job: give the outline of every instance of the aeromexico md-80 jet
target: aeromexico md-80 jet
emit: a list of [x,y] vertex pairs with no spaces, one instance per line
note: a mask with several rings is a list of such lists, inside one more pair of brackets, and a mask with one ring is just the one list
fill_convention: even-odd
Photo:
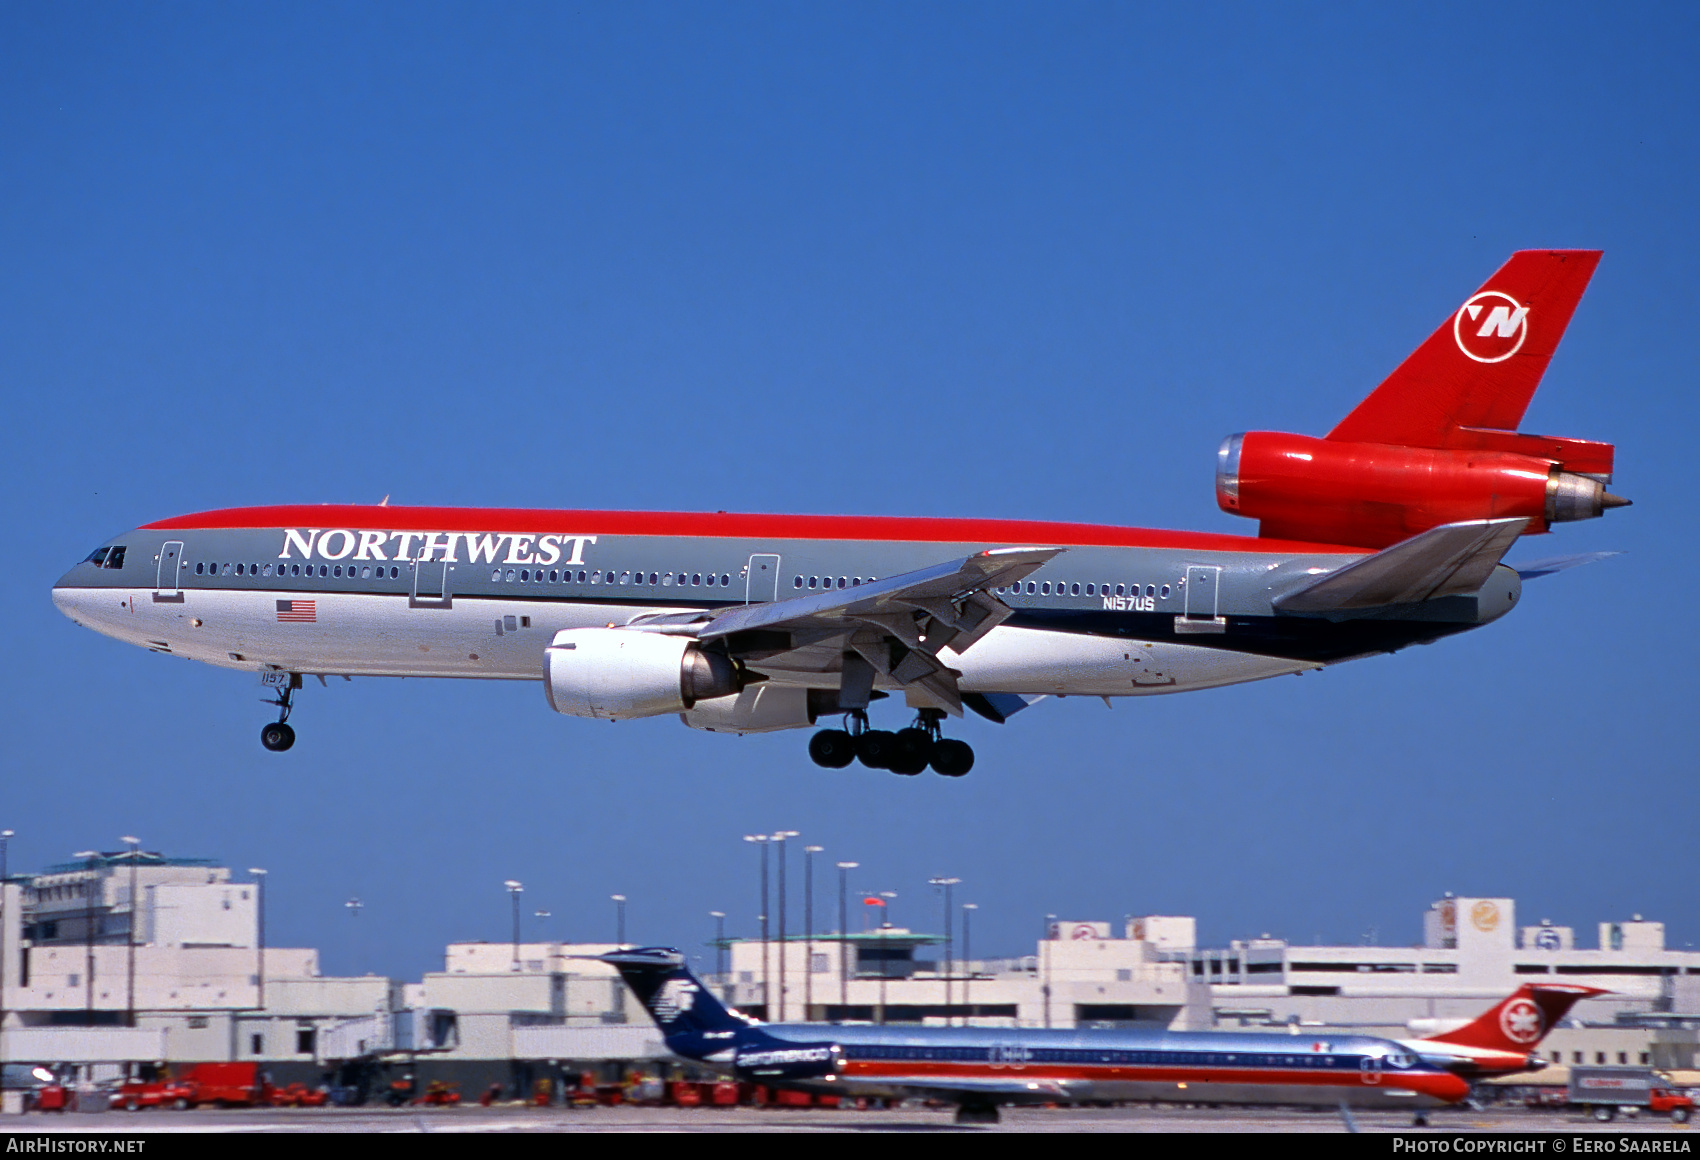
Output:
[[[1088,525],[988,520],[427,508],[321,505],[233,509],[165,519],[115,537],[59,579],[53,600],[75,622],[151,650],[255,672],[278,693],[279,719],[261,731],[267,749],[288,750],[295,738],[287,719],[303,675],[493,678],[539,681],[557,713],[612,720],[677,714],[690,727],[736,734],[811,727],[823,717],[843,722],[814,734],[808,750],[818,764],[961,775],[974,763],[970,747],[940,734],[945,718],[969,709],[998,723],[1046,695],[1140,696],[1216,687],[1305,671],[1462,632],[1499,618],[1519,600],[1520,574],[1499,562],[1516,538],[1628,502],[1605,492],[1614,465],[1612,445],[1515,431],[1599,258],[1598,251],[1521,251],[1515,255],[1325,438],[1259,431],[1231,436],[1218,453],[1217,498],[1222,509],[1261,521],[1257,537]],[[897,733],[869,727],[871,704],[902,694],[914,723]]]
[[1167,1031],[1162,1029],[1088,1030],[975,1027],[955,1028],[828,1024],[761,1024],[727,1008],[692,975],[675,949],[651,947],[606,955],[662,1030],[668,1049],[682,1058],[729,1068],[740,1080],[855,1097],[936,1099],[957,1104],[959,1122],[995,1122],[1000,1105],[1096,1101],[1146,1101],[1397,1109],[1419,1114],[1425,1109],[1457,1103],[1469,1094],[1469,1082],[1413,1046],[1361,1035]]

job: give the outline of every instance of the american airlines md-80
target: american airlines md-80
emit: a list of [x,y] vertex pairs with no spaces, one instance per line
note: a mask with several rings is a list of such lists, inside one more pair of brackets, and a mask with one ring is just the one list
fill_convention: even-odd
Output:
[[[1257,537],[1004,520],[611,512],[318,505],[233,509],[165,519],[114,537],[57,581],[54,603],[78,624],[151,650],[258,673],[275,692],[280,716],[261,731],[267,749],[288,750],[295,738],[287,719],[303,675],[491,678],[542,682],[550,707],[563,714],[605,720],[677,715],[692,728],[737,734],[812,727],[822,717],[843,722],[814,734],[808,749],[816,763],[962,776],[974,763],[970,747],[940,734],[946,718],[967,709],[998,722],[1047,695],[1138,696],[1204,689],[1289,674],[1449,636],[1498,619],[1519,600],[1520,574],[1500,562],[1516,538],[1627,503],[1605,491],[1614,465],[1612,445],[1515,430],[1601,255],[1596,251],[1519,251],[1325,438],[1259,431],[1231,436],[1219,451],[1216,498],[1224,510],[1261,521]],[[914,721],[898,732],[870,728],[869,707],[901,693]]]

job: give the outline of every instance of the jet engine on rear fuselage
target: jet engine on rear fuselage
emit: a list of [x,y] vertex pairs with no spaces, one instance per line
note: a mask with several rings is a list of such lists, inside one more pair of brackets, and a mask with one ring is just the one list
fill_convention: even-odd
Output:
[[699,702],[739,694],[746,680],[730,657],[705,650],[690,638],[630,629],[565,629],[556,634],[545,655],[545,687],[551,707],[565,715],[614,720],[687,712]]
[[1604,490],[1611,474],[1613,449],[1607,444],[1505,432],[1465,432],[1457,438],[1472,445],[1435,449],[1321,439],[1281,432],[1248,432],[1229,437],[1219,450],[1216,487],[1219,506],[1226,512],[1261,520],[1261,536],[1380,549],[1448,522],[1513,517],[1529,519],[1528,533],[1545,532],[1552,523],[1601,517],[1603,511],[1629,502]]

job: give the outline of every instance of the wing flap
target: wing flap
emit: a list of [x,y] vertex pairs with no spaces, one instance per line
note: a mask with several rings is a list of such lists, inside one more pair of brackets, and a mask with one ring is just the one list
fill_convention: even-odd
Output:
[[1272,602],[1278,613],[1334,612],[1415,603],[1479,590],[1529,522],[1524,518],[1465,521],[1442,525],[1356,561],[1275,598]]
[[946,647],[960,655],[1014,613],[991,590],[1018,582],[1060,553],[1062,548],[1003,548],[845,589],[724,610],[688,628],[701,640],[727,639],[761,630],[789,633],[793,649],[836,641],[841,656],[860,657],[874,672],[903,687],[912,705],[961,715],[963,706],[956,673],[938,655]]
[[729,609],[713,616],[698,634],[704,640],[740,632],[793,625],[809,621],[826,622],[871,618],[869,623],[879,623],[886,614],[915,613],[979,593],[1009,611],[986,590],[1016,582],[1062,552],[1061,548],[1012,548],[991,550],[954,561],[871,582],[852,588]]

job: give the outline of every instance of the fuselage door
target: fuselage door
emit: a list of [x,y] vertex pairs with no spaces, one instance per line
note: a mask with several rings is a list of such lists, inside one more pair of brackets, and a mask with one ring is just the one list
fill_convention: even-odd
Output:
[[452,606],[452,591],[449,585],[449,576],[452,566],[440,560],[417,560],[410,565],[413,581],[410,606],[417,608],[448,608]]
[[1378,1056],[1365,1056],[1360,1059],[1360,1076],[1363,1083],[1367,1085],[1376,1085],[1380,1083],[1382,1078],[1382,1059]]
[[1185,596],[1185,615],[1190,620],[1213,620],[1217,615],[1218,591],[1221,568],[1216,566],[1189,566],[1186,573]]
[[1188,566],[1183,583],[1184,613],[1174,618],[1174,630],[1178,633],[1221,633],[1226,631],[1226,618],[1219,615],[1219,598],[1220,566]]
[[774,601],[778,599],[780,556],[776,554],[757,554],[750,557],[746,571],[746,604]]
[[170,541],[162,545],[159,553],[154,600],[159,602],[182,601],[182,593],[179,586],[179,576],[182,563],[184,543],[179,541]]

